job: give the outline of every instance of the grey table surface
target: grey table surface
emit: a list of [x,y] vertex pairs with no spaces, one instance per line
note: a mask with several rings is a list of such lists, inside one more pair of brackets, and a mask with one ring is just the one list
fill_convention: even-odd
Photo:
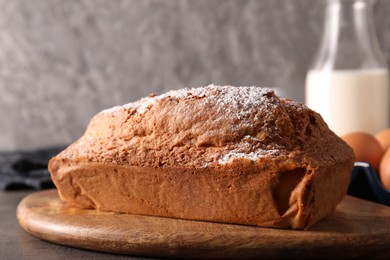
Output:
[[134,256],[126,256],[100,252],[80,249],[63,246],[44,241],[36,238],[24,231],[19,225],[16,216],[16,210],[17,206],[22,199],[33,191],[30,190],[26,191],[0,191],[0,229],[1,233],[0,240],[0,259],[139,259],[153,259]]

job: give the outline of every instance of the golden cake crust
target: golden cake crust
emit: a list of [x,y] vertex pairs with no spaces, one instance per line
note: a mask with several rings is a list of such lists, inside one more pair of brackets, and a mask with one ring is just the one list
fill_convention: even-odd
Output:
[[99,112],[91,121],[84,135],[78,140],[50,161],[49,169],[62,199],[77,206],[101,210],[253,225],[286,228],[307,228],[320,219],[331,213],[346,193],[354,160],[353,151],[327,127],[320,115],[299,103],[277,97],[272,90],[255,87],[212,86],[172,91],[159,96],[150,96],[133,103]]

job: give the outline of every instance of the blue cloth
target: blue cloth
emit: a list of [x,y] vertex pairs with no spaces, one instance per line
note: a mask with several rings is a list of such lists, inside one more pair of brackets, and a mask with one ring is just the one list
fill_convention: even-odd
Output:
[[54,186],[47,168],[48,163],[50,159],[64,149],[62,145],[61,147],[51,147],[29,152],[0,152],[0,190],[33,189],[40,189],[53,188]]

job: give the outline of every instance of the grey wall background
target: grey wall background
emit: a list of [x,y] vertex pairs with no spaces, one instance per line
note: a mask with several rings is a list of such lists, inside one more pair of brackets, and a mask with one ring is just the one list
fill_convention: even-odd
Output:
[[[274,87],[283,95],[302,102],[304,98],[304,77],[321,37],[325,2],[321,0],[101,0],[0,0],[0,150],[31,149],[50,145],[70,143],[82,134],[90,118],[102,109],[136,100],[152,92],[161,93],[171,89],[202,86],[210,84],[253,85]],[[390,61],[390,0],[378,0],[375,10],[377,31],[382,48]]]

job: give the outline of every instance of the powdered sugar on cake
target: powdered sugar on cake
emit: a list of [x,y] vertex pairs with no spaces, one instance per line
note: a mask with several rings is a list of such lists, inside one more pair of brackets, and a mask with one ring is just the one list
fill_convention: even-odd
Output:
[[[272,155],[272,151],[268,151],[267,153],[261,152],[255,152],[245,153],[233,151],[229,151],[226,155],[222,156],[218,161],[218,163],[222,165],[231,163],[234,159],[247,159],[252,161],[256,161],[260,158],[265,156],[266,155]],[[277,153],[276,149],[275,151],[274,150],[275,154]]]
[[[222,165],[231,163],[234,159],[247,159],[252,161],[256,161],[260,158],[269,157],[275,155],[280,154],[280,149],[271,148],[269,149],[253,149],[252,144],[254,142],[261,142],[261,141],[254,137],[250,136],[245,136],[241,141],[240,143],[236,144],[235,148],[230,150],[223,156],[218,159],[218,163]],[[253,150],[255,151],[250,151]]]
[[134,102],[104,110],[100,113],[105,114],[112,113],[124,109],[135,109],[137,114],[143,114],[149,110],[157,101],[168,97],[176,99],[203,98],[203,104],[211,103],[215,103],[222,109],[227,108],[226,113],[233,112],[243,115],[247,114],[251,107],[264,102],[267,97],[266,97],[269,93],[273,93],[273,91],[267,88],[253,87],[255,86],[245,87],[219,86],[210,85],[206,87],[194,88],[187,88],[176,90],[172,90],[162,95],[146,97]]
[[[129,110],[133,110],[134,114],[142,115],[146,113],[160,100],[167,98],[183,101],[196,98],[198,108],[209,107],[216,107],[219,114],[224,115],[219,118],[215,118],[214,122],[221,120],[226,120],[232,123],[231,128],[233,132],[239,132],[243,127],[251,128],[254,121],[258,123],[260,119],[257,116],[260,109],[262,115],[270,115],[275,108],[280,105],[280,100],[276,97],[271,89],[251,86],[245,87],[219,86],[210,85],[206,87],[190,88],[170,91],[164,94],[156,96],[150,96],[128,104],[111,108],[103,111],[99,114],[114,114],[122,109]],[[229,164],[233,159],[243,158],[255,161],[262,157],[271,156],[279,151],[275,149],[264,149],[259,144],[261,141],[252,136],[247,135],[240,141],[232,146],[226,147],[225,153],[216,158],[219,164]]]

